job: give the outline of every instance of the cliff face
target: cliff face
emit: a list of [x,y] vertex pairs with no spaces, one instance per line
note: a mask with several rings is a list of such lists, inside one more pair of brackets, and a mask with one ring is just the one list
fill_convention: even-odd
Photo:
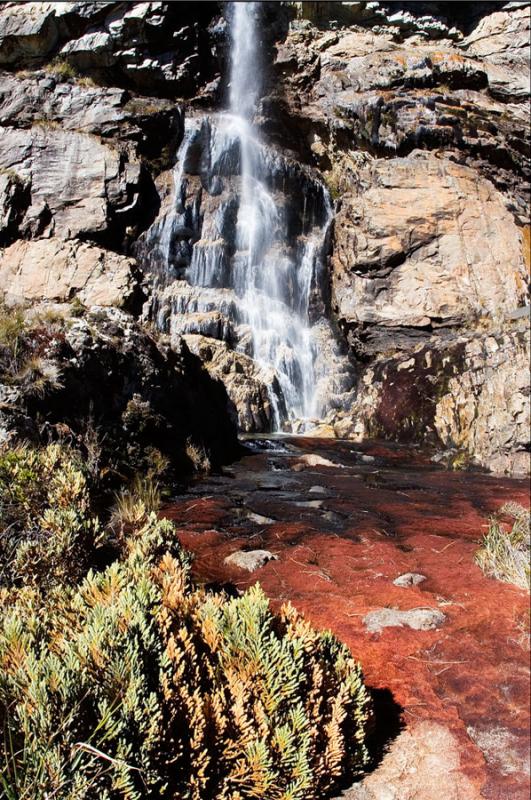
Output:
[[[263,5],[264,57],[269,78],[257,121],[265,137],[283,156],[283,193],[292,191],[292,229],[296,231],[307,206],[300,201],[317,179],[326,182],[334,206],[320,297],[311,311],[336,329],[338,352],[326,353],[326,360],[337,359],[340,389],[326,420],[328,434],[358,438],[369,435],[435,444],[461,461],[469,459],[496,471],[521,472],[529,469],[528,328],[525,308],[529,263],[528,179],[529,3],[366,3]],[[223,106],[227,52],[225,11],[216,3],[108,3],[5,3],[0,10],[0,286],[8,301],[26,300],[65,305],[75,299],[87,306],[121,306],[125,311],[158,323],[177,352],[183,336],[214,378],[223,380],[245,430],[265,430],[272,420],[266,386],[276,379],[261,372],[238,342],[246,333],[234,330],[227,308],[235,299],[186,284],[179,272],[162,274],[152,234],[161,229],[172,198],[173,168],[184,132],[184,117]],[[208,225],[223,203],[232,202],[200,166],[190,166],[186,201],[193,224],[178,234],[183,264],[194,249],[216,240]]]
[[[396,4],[386,19],[381,8],[359,4],[332,4],[324,20],[322,4],[301,4],[317,14],[313,25],[300,20],[277,49],[276,66],[280,91],[275,91],[268,106],[283,111],[284,126],[270,126],[280,141],[289,142],[322,171],[337,202],[330,261],[331,313],[341,327],[359,368],[355,403],[335,426],[337,434],[360,436],[370,434],[412,441],[434,438],[448,448],[457,448],[488,468],[520,472],[529,469],[527,444],[529,418],[528,321],[526,310],[529,261],[528,181],[529,5],[524,3],[492,4],[453,4],[441,21],[439,4]],[[304,131],[303,146],[294,143],[300,130]]]

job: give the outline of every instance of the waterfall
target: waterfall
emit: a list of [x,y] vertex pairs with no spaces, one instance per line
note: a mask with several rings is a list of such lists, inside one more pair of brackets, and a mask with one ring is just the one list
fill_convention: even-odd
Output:
[[[274,431],[294,427],[301,430],[320,420],[352,383],[327,320],[312,321],[312,299],[318,298],[327,231],[333,214],[326,189],[311,171],[266,145],[254,123],[262,87],[259,40],[261,3],[230,3],[230,54],[229,109],[223,113],[188,118],[175,166],[172,208],[156,229],[153,240],[167,276],[180,278],[173,292],[173,314],[187,314],[175,322],[180,333],[196,332],[226,339],[233,348],[251,357],[264,375],[274,376],[267,386],[272,412],[271,426]],[[196,187],[187,197],[188,186]]]

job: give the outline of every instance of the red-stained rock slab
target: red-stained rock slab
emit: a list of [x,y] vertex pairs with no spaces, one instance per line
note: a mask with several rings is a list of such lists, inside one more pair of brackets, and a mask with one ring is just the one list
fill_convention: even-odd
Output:
[[[329,628],[348,645],[363,665],[368,685],[388,700],[378,717],[377,740],[389,739],[372,772],[343,795],[350,800],[439,800],[442,790],[446,800],[527,800],[529,793],[529,595],[520,589],[485,577],[473,560],[490,515],[509,499],[529,505],[528,483],[470,472],[449,472],[430,463],[422,454],[386,445],[370,445],[303,439],[279,440],[244,458],[223,475],[193,485],[164,512],[176,522],[181,543],[195,554],[195,578],[208,584],[231,584],[240,591],[259,581],[276,606],[289,599],[317,626]],[[420,630],[405,624],[380,627],[366,623],[375,612],[388,621],[393,619],[392,611],[434,614],[438,624]],[[224,561],[235,551],[264,549],[278,557],[251,574]],[[404,573],[422,574],[427,579],[403,587],[392,582]],[[402,622],[411,615],[395,614]]]

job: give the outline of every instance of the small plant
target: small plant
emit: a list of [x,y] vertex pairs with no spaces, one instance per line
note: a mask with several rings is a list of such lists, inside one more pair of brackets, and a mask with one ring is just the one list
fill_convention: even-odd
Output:
[[[489,521],[489,529],[483,540],[482,545],[476,556],[476,562],[486,575],[511,583],[521,588],[530,590],[531,576],[530,560],[531,552],[531,542],[530,511],[515,503],[506,503]],[[512,521],[512,528],[507,531],[499,517],[509,517]]]
[[82,302],[76,294],[70,304],[70,312],[72,317],[78,318],[84,316],[87,310],[86,306]]
[[144,477],[136,476],[130,486],[124,489],[115,495],[115,501],[112,511],[110,525],[114,530],[123,531],[139,525],[152,513],[157,512],[161,505],[161,496],[159,484],[150,476]]
[[60,369],[54,361],[36,356],[27,359],[20,370],[13,378],[13,383],[21,387],[24,393],[28,397],[34,397],[43,398],[50,392],[61,388],[62,386]]
[[196,444],[190,436],[186,442],[185,452],[188,459],[190,461],[194,471],[200,473],[208,473],[211,468],[211,464],[209,456],[204,446]]
[[63,58],[57,57],[45,69],[56,78],[62,80],[74,79],[78,76],[78,72],[70,62]]

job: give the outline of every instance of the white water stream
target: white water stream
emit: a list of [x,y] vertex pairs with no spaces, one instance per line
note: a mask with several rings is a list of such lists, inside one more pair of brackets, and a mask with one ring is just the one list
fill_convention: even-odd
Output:
[[[323,319],[313,326],[310,319],[312,293],[319,292],[319,280],[326,237],[332,214],[328,194],[320,182],[264,143],[253,123],[262,89],[262,72],[259,59],[260,3],[239,2],[230,4],[230,57],[229,112],[187,119],[174,173],[174,211],[167,215],[158,232],[159,248],[168,265],[171,261],[171,251],[176,229],[186,227],[184,200],[188,172],[201,175],[202,185],[218,201],[210,214],[201,216],[200,239],[194,243],[184,277],[191,286],[203,287],[204,299],[212,309],[212,294],[217,292],[228,313],[231,327],[248,332],[243,343],[236,338],[232,346],[245,352],[270,374],[273,368],[277,380],[269,386],[273,430],[282,430],[296,423],[303,428],[324,417],[331,391],[345,391],[344,375],[331,384],[329,374],[338,369],[331,330]],[[192,311],[205,312],[200,298]],[[294,189],[303,195],[294,198]],[[226,301],[229,294],[235,301]]]

